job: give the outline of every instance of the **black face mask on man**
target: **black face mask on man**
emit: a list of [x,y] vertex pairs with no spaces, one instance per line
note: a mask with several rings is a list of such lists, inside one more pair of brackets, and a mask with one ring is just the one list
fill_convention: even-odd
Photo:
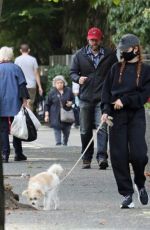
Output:
[[138,52],[134,53],[134,48],[132,51],[128,52],[122,52],[121,56],[123,56],[121,57],[125,59],[125,61],[129,61],[136,57],[138,54]]

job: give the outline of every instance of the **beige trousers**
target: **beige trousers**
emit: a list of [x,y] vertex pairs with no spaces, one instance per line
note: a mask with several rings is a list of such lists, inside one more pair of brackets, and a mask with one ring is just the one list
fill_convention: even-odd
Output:
[[28,106],[33,112],[33,105],[35,100],[36,92],[36,88],[28,88],[28,90],[30,98],[28,101]]

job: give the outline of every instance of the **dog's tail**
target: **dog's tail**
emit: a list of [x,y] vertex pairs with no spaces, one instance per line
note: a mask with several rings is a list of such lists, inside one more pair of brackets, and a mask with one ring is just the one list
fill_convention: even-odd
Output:
[[63,169],[61,165],[59,164],[53,164],[47,171],[49,174],[53,173],[59,176],[63,171]]

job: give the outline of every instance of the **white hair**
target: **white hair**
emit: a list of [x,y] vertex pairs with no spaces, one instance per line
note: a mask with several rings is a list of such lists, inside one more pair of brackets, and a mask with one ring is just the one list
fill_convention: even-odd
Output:
[[64,82],[64,86],[67,86],[67,83],[63,75],[58,75],[54,77],[53,80],[53,84],[52,82],[53,87],[55,87],[56,81],[60,81],[60,80]]
[[14,50],[10,47],[5,46],[1,48],[0,51],[0,62],[11,61],[13,58],[14,56],[13,51]]

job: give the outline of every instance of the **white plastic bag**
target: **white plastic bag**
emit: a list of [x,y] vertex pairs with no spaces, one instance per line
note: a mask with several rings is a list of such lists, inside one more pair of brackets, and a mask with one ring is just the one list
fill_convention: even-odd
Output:
[[26,123],[26,118],[24,113],[24,109],[22,107],[21,109],[17,115],[15,116],[13,121],[11,125],[10,132],[13,136],[18,137],[18,138],[27,140],[28,138],[28,131]]
[[41,124],[37,118],[34,114],[30,109],[26,107],[26,111],[27,110],[30,117],[36,129],[37,131],[41,125]]

